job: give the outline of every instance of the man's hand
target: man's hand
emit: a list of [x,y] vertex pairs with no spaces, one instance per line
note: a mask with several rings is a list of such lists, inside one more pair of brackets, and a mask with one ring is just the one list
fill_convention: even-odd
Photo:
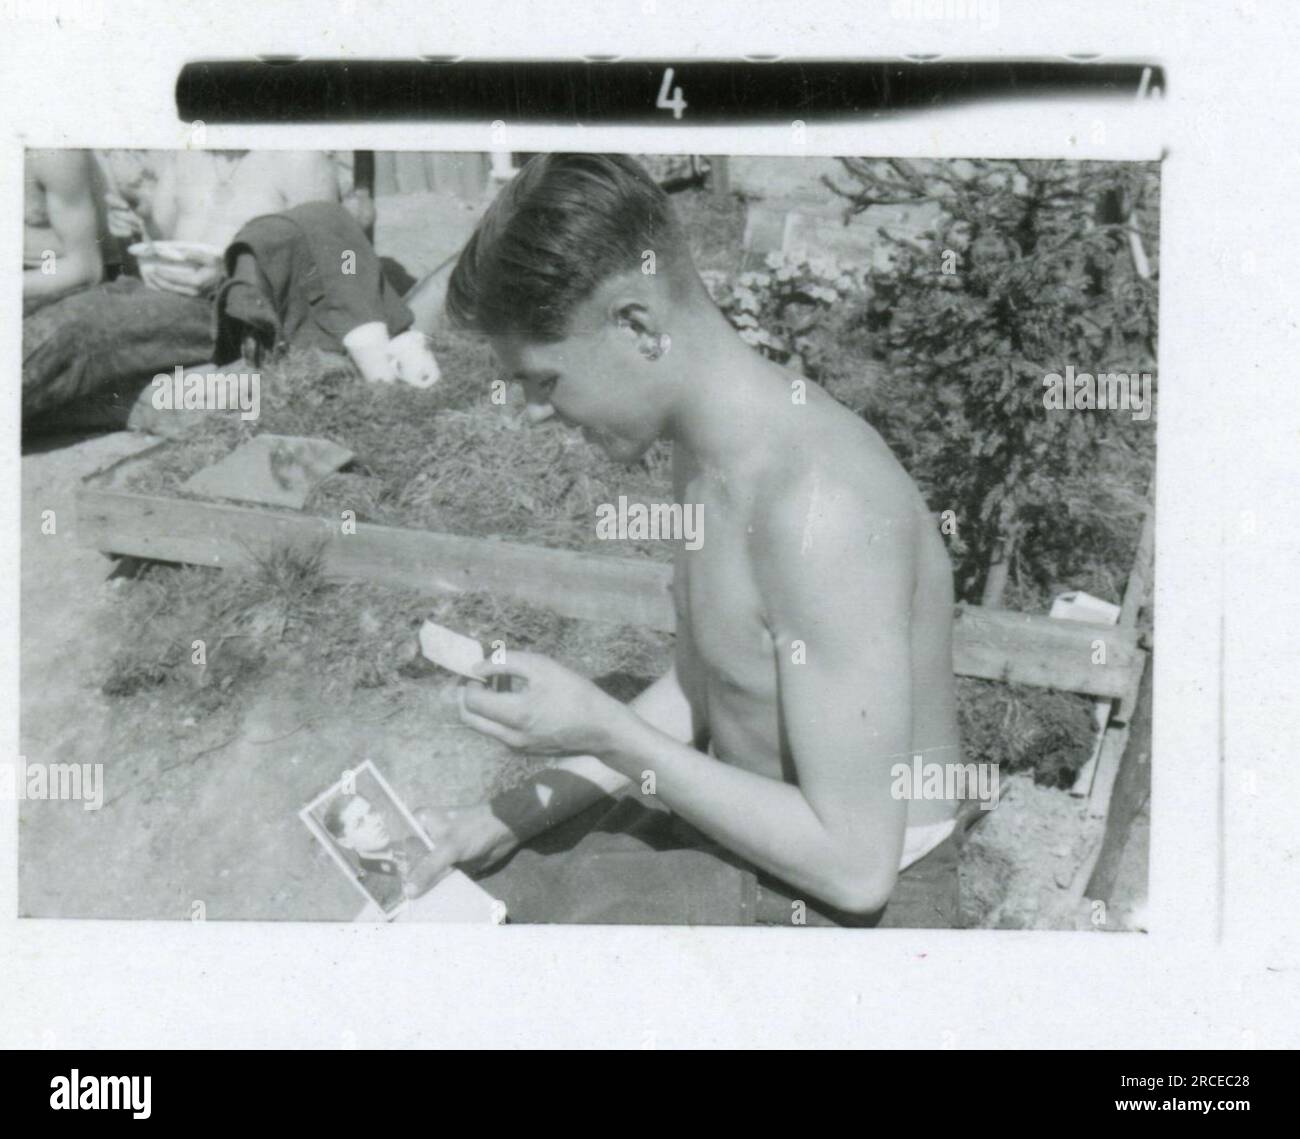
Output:
[[103,194],[103,202],[106,210],[108,229],[113,236],[124,239],[133,239],[147,232],[143,220],[122,195],[111,189]]
[[576,754],[599,755],[608,748],[617,723],[635,715],[625,705],[601,691],[595,684],[545,656],[526,652],[508,652],[503,663],[484,661],[474,667],[474,672],[485,679],[502,675],[522,678],[526,685],[522,691],[501,692],[471,684],[459,689],[461,722],[514,748],[538,755],[565,756]]
[[440,810],[425,807],[415,812],[417,820],[435,847],[414,864],[404,883],[404,891],[408,897],[421,897],[457,865],[472,875],[484,873],[508,857],[519,844],[519,839],[491,810],[489,804],[481,803],[468,808]]

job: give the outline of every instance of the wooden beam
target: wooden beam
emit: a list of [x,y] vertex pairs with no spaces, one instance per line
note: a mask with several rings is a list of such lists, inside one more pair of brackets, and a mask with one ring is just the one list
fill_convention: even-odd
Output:
[[404,194],[424,192],[430,189],[423,153],[411,151],[394,152],[394,165],[398,192]]
[[[1126,725],[1133,712],[1145,665],[1144,658],[1130,675],[1128,685],[1118,699],[1110,702],[1109,715],[1089,760],[1080,771],[1071,794],[1089,797],[1089,813],[1095,817],[1104,817],[1111,792],[1128,739]],[[1147,504],[1131,570],[1126,585],[1117,622],[1122,628],[1135,629],[1140,610],[1147,600],[1153,578],[1154,540],[1153,483],[1147,490]]]
[[1126,689],[1130,673],[1141,654],[1133,630],[975,606],[958,605],[954,630],[954,668],[958,675],[1052,688],[1100,697],[1116,697]]
[[508,599],[539,605],[567,616],[672,629],[675,620],[669,592],[670,568],[647,560],[598,556],[498,541],[356,523],[356,534],[342,532],[342,520],[224,503],[141,494],[82,485],[77,497],[77,532],[80,543],[111,553],[224,568],[250,565],[253,554],[277,544],[323,546],[325,574],[333,580],[366,580],[438,593],[483,589]]
[[[570,617],[643,625],[665,631],[674,629],[670,566],[644,559],[596,555],[491,540],[357,523],[355,534],[342,534],[341,520],[197,499],[180,499],[123,490],[111,485],[127,466],[118,463],[84,482],[77,497],[79,543],[108,552],[165,561],[225,567],[248,565],[251,553],[277,544],[322,544],[326,574],[335,580],[364,580],[434,592],[486,589],[503,598],[539,605]],[[1056,688],[1101,697],[1116,697],[1125,691],[1140,653],[1133,630],[958,605],[954,635],[954,670],[960,675]]]
[[[1134,561],[1121,606],[1120,625],[1135,629],[1140,611],[1151,595],[1154,582],[1154,509],[1150,499],[1155,490],[1153,485],[1148,492],[1148,503]],[[1134,715],[1143,673],[1138,669],[1130,678],[1129,686],[1122,695],[1111,719],[1123,725]]]
[[729,161],[728,156],[722,155],[708,155],[710,166],[710,187],[714,198],[725,198],[731,195],[731,183]]
[[1127,739],[1113,792],[1109,799],[1105,833],[1085,887],[1084,897],[1110,901],[1120,862],[1131,831],[1133,822],[1149,799],[1151,786],[1151,747],[1153,666],[1146,668],[1134,719],[1126,730]]
[[376,196],[397,194],[398,189],[395,152],[387,151],[383,152],[375,152],[375,173],[374,192]]

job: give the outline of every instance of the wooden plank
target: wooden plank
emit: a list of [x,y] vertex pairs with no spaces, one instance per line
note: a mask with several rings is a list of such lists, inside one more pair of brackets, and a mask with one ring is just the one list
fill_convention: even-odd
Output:
[[[1142,680],[1145,657],[1131,675],[1126,689],[1117,700],[1111,702],[1109,717],[1087,764],[1080,770],[1071,794],[1089,797],[1089,813],[1096,817],[1103,817],[1128,736],[1124,728],[1132,714]],[[1146,508],[1133,562],[1117,620],[1119,627],[1135,628],[1139,612],[1149,593],[1153,575],[1154,536],[1153,485],[1148,488]]]
[[1140,652],[1133,630],[959,604],[954,631],[954,669],[960,675],[1047,687],[1102,697],[1116,697],[1124,690]]
[[[1121,606],[1120,625],[1135,628],[1139,612],[1151,594],[1154,580],[1154,508],[1149,504],[1145,515],[1134,562]],[[1143,676],[1141,669],[1135,671],[1113,714],[1113,721],[1123,724],[1128,722],[1135,713]]]
[[325,574],[334,580],[367,580],[439,593],[483,589],[505,598],[540,605],[570,617],[644,625],[668,631],[674,627],[669,567],[638,559],[596,556],[511,543],[357,523],[355,534],[342,534],[342,520],[222,503],[139,494],[83,485],[77,495],[77,530],[80,543],[109,552],[166,561],[224,567],[249,565],[252,554],[277,544],[323,545]]
[[353,155],[353,189],[359,191],[366,191],[372,199],[375,193],[376,171],[375,152],[368,150],[354,150]]
[[375,176],[374,191],[376,196],[395,194],[399,192],[396,171],[396,156],[394,151],[375,152]]
[[1102,733],[1093,780],[1088,791],[1088,814],[1096,818],[1104,818],[1107,813],[1113,788],[1116,781],[1122,756],[1127,746],[1130,733],[1127,724],[1111,723]]
[[403,194],[424,192],[430,189],[422,152],[399,151],[394,153],[394,166],[398,192]]
[[[1095,779],[1099,759],[1105,743],[1108,727],[1104,727],[1095,735],[1091,753],[1088,759],[1078,772],[1070,791],[1071,796],[1078,798],[1086,798],[1091,794]],[[1093,708],[1106,708],[1108,714],[1115,704],[1114,700],[1096,701]]]
[[710,187],[714,198],[728,198],[731,193],[730,165],[728,156],[722,155],[709,155],[708,159],[710,164]]
[[1154,511],[1149,504],[1145,513],[1134,560],[1121,605],[1121,611],[1118,620],[1121,625],[1136,626],[1137,616],[1149,593],[1153,580],[1154,540]]
[[1149,798],[1151,786],[1151,752],[1153,665],[1149,665],[1145,671],[1135,714],[1127,730],[1128,738],[1110,800],[1105,832],[1095,861],[1090,869],[1083,896],[1109,901],[1122,854],[1134,821]]
[[[1089,815],[1102,819],[1107,815],[1111,795],[1129,739],[1127,724],[1135,712],[1146,669],[1146,653],[1141,653],[1122,693],[1112,704],[1110,717],[1093,758],[1087,789]],[[1122,628],[1135,629],[1138,616],[1149,595],[1153,577],[1154,541],[1154,511],[1151,502],[1153,487],[1148,490],[1148,502],[1134,560],[1126,586],[1118,622]]]
[[[79,489],[77,533],[82,544],[116,554],[222,567],[248,564],[251,552],[279,543],[323,543],[326,573],[335,580],[368,580],[434,592],[484,589],[508,599],[540,605],[575,618],[622,622],[671,631],[675,623],[670,594],[671,567],[653,562],[359,523],[354,534],[342,534],[340,520],[199,500],[177,499],[111,489],[92,478]],[[1140,651],[1131,630],[958,605],[954,636],[954,667],[958,674],[1115,698],[1124,689]],[[1105,644],[1104,662],[1094,663],[1097,642]]]

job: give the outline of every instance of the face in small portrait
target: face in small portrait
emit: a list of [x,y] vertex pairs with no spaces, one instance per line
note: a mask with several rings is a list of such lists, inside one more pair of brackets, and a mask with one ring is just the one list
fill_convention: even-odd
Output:
[[340,794],[331,802],[322,819],[325,829],[339,845],[364,857],[385,852],[392,845],[388,826],[382,814],[361,794]]

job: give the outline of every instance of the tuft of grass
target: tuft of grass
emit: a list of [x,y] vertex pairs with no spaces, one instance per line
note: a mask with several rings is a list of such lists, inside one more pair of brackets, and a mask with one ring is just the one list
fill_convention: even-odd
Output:
[[285,639],[286,631],[302,623],[319,603],[320,596],[328,587],[322,572],[322,548],[284,545],[250,553],[250,566],[224,571],[201,567],[150,566],[140,578],[124,585],[122,601],[114,608],[118,648],[109,663],[100,689],[108,696],[130,696],[146,688],[170,685],[197,698],[201,710],[212,710],[257,676]]
[[1004,776],[1019,771],[1032,771],[1036,783],[1067,789],[1091,753],[1093,731],[1091,698],[1077,694],[964,677],[958,679],[958,708],[965,762],[999,763]]
[[326,586],[323,568],[326,542],[323,538],[310,545],[276,543],[261,549],[248,549],[252,569],[243,574],[252,594],[248,601],[253,605],[263,602],[279,606],[289,615],[301,609]]

